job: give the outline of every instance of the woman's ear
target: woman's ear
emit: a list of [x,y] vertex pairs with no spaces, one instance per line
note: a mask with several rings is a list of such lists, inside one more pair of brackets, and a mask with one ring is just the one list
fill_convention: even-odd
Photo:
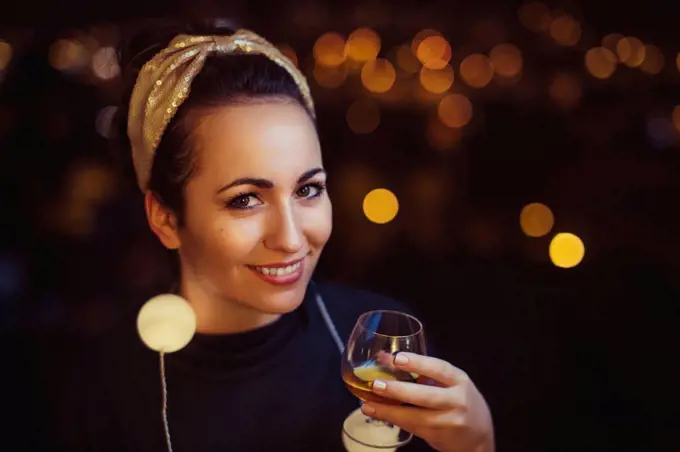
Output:
[[165,206],[153,195],[151,191],[147,191],[145,195],[145,208],[148,222],[151,229],[161,242],[167,249],[178,249],[181,245],[181,241],[179,235],[177,217],[172,211]]

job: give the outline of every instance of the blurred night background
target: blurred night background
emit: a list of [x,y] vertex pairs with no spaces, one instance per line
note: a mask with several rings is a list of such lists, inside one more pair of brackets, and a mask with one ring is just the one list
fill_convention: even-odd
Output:
[[680,193],[680,49],[676,12],[669,1],[464,2],[442,1],[419,2],[291,0],[273,3],[238,1],[131,2],[27,1],[4,5],[0,14],[0,184],[3,202],[0,218],[0,326],[4,417],[1,450],[50,450],[41,438],[41,422],[50,422],[40,403],[59,364],[54,347],[101,332],[144,298],[163,290],[168,279],[167,257],[146,225],[140,195],[125,160],[112,145],[111,121],[121,94],[115,48],[131,20],[168,14],[215,15],[232,18],[280,46],[307,74],[317,103],[320,131],[335,213],[334,234],[321,261],[318,277],[383,293],[410,304],[425,324],[441,356],[467,371],[486,397],[494,414],[498,451],[678,451],[678,377],[680,254],[678,200]]

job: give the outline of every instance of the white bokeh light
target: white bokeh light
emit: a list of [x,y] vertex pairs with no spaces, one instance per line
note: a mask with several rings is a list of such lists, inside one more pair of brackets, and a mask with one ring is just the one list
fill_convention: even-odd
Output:
[[149,348],[162,353],[170,353],[180,350],[190,342],[196,332],[196,316],[190,304],[182,297],[171,294],[164,294],[154,297],[145,303],[138,314],[137,325],[138,332],[142,340]]

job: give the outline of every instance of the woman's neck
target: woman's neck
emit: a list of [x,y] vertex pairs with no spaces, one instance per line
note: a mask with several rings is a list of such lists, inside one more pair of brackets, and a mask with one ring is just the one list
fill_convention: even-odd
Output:
[[201,284],[194,280],[182,277],[180,285],[180,295],[190,302],[195,312],[197,321],[197,332],[207,334],[233,334],[253,330],[270,324],[280,318],[280,314],[271,314],[258,311],[240,303],[220,297],[208,290]]

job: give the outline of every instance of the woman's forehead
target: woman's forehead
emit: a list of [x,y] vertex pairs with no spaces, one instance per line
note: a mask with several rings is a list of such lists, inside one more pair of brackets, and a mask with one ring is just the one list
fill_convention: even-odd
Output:
[[202,121],[196,131],[196,138],[199,142],[201,172],[220,180],[239,177],[296,178],[312,167],[321,167],[322,163],[319,141],[314,125],[303,108],[292,102],[272,102],[268,103],[242,104],[221,108],[215,111]]

